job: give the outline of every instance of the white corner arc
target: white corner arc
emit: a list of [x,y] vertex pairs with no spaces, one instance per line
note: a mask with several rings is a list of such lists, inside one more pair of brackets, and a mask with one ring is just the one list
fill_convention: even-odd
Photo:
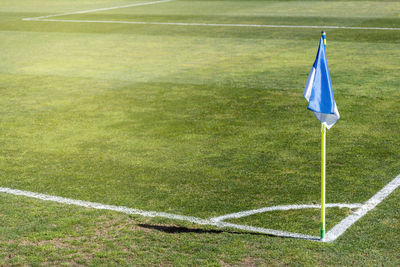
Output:
[[[210,218],[210,220],[215,221],[221,221],[229,219],[236,219],[253,215],[255,214],[268,212],[273,211],[286,211],[290,210],[311,209],[317,209],[321,208],[321,204],[303,204],[301,205],[283,205],[268,207],[257,209],[245,211],[243,211],[236,213],[229,214],[217,217]],[[339,208],[346,208],[353,209],[358,208],[362,206],[362,204],[357,203],[353,204],[337,203],[330,203],[326,204],[327,209],[328,208],[338,207]]]

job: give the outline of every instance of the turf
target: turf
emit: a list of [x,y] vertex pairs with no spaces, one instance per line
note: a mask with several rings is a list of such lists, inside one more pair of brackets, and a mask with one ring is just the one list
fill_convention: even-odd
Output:
[[[245,210],[277,205],[319,203],[319,123],[307,109],[302,91],[315,56],[320,33],[320,29],[273,29],[226,27],[200,27],[161,25],[132,25],[22,21],[23,18],[129,4],[133,1],[47,1],[5,0],[0,10],[0,145],[0,186],[104,203],[206,218]],[[218,265],[351,264],[355,265],[400,264],[399,252],[394,244],[399,237],[397,202],[400,195],[396,192],[331,245],[208,228],[174,221],[142,218],[70,207],[4,195],[0,205],[2,264],[57,264]],[[400,34],[396,31],[327,30],[327,53],[336,101],[341,115],[340,121],[328,132],[327,201],[333,203],[363,203],[399,174],[398,154],[400,141],[398,130],[400,112],[398,71]],[[238,1],[178,1],[154,5],[59,17],[65,19],[222,23],[400,27],[400,7],[398,2],[382,1]],[[318,215],[313,209],[251,216],[233,222],[318,235]],[[329,228],[346,216],[348,210],[328,210]]]

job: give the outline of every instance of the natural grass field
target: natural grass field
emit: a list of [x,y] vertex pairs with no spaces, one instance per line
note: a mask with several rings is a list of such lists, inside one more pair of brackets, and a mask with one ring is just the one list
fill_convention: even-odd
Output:
[[[0,186],[89,201],[205,218],[276,205],[320,203],[320,124],[306,106],[302,93],[316,53],[321,29],[226,27],[25,21],[21,19],[55,14],[131,4],[136,1],[88,0],[1,0],[0,8]],[[338,239],[329,244],[217,228],[158,218],[149,218],[75,207],[8,195],[0,194],[0,265],[216,265],[317,265],[400,266],[400,216],[399,207],[400,193],[398,189]],[[342,119],[327,133],[327,203],[363,203],[400,173],[400,31],[327,29],[327,55],[336,101]],[[172,2],[56,17],[65,20],[87,20],[210,23],[345,26],[400,28],[400,2],[382,1],[268,1],[246,0],[200,1],[177,0]],[[297,210],[259,214],[231,221],[237,223],[319,236],[319,210]],[[327,209],[328,230],[351,212],[346,209]]]

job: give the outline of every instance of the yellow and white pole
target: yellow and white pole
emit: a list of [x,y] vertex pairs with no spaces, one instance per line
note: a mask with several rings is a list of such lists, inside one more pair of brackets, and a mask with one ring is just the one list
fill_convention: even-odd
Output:
[[[326,128],[324,124],[321,124],[321,227],[320,236],[321,240],[324,239],[325,234],[326,230],[325,215],[325,202],[326,176]],[[321,35],[325,36],[324,40],[324,44],[326,47],[326,32],[322,31]]]
[[326,128],[324,124],[321,124],[321,176],[321,230],[320,235],[321,239],[324,239],[326,226],[325,221],[325,191],[326,185],[325,187],[326,169]]

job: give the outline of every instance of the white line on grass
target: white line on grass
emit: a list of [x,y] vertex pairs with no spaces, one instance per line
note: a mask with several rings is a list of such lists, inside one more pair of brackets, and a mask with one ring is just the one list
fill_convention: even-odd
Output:
[[120,206],[109,205],[98,203],[78,200],[61,197],[26,191],[8,188],[0,187],[0,192],[19,196],[23,196],[37,199],[65,204],[97,209],[115,211],[127,214],[141,215],[147,217],[159,217],[190,222],[193,223],[203,225],[210,225],[222,228],[231,228],[260,233],[282,237],[295,238],[314,240],[318,241],[318,237],[307,235],[276,230],[250,226],[221,222],[189,216],[180,215],[162,212],[151,211],[147,211]]
[[72,199],[56,196],[49,195],[33,192],[15,189],[0,187],[0,192],[20,196],[24,196],[37,199],[65,204],[97,209],[104,210],[108,210],[120,212],[128,214],[134,214],[143,216],[148,217],[161,217],[171,219],[181,220],[188,221],[198,224],[208,224],[208,221],[199,218],[179,215],[161,212],[148,211],[120,206],[109,205],[93,202]]
[[324,242],[331,242],[335,240],[340,236],[352,225],[366,214],[373,209],[380,203],[396,189],[400,186],[400,175],[399,175],[389,183],[371,198],[367,201],[358,209],[355,212],[344,219],[330,230],[326,234]]
[[[268,207],[257,209],[245,211],[243,211],[236,213],[229,214],[217,217],[210,218],[210,220],[215,221],[222,221],[228,219],[235,219],[250,216],[255,214],[273,211],[283,211],[292,210],[307,209],[312,208],[317,209],[321,207],[319,204],[305,204],[303,205],[283,205]],[[328,203],[330,204],[326,204],[326,207],[329,208],[335,207],[342,208],[347,208],[352,209],[361,207],[363,205],[358,203],[354,204]]]
[[81,11],[62,13],[31,18],[24,18],[21,20],[28,21],[38,21],[55,22],[90,23],[103,23],[126,24],[156,25],[164,25],[187,26],[197,26],[220,27],[245,27],[268,28],[301,28],[324,29],[337,29],[360,30],[400,30],[400,28],[372,27],[362,27],[340,26],[327,26],[305,25],[274,25],[252,24],[229,24],[207,23],[190,23],[168,22],[152,22],[130,21],[118,21],[96,20],[74,20],[52,19],[48,19],[50,18],[62,16],[91,13],[102,11],[132,7],[156,4],[174,1],[176,0],[160,0],[158,1],[146,2],[105,8],[101,8]]
[[264,228],[223,222],[224,219],[238,218],[258,213],[277,210],[285,210],[309,208],[319,208],[319,205],[284,205],[264,208],[236,213],[208,219],[204,219],[196,217],[153,211],[147,211],[120,206],[108,205],[99,203],[77,200],[27,191],[8,188],[0,187],[0,192],[15,195],[28,197],[65,204],[78,206],[97,209],[116,211],[128,214],[133,214],[148,217],[159,217],[177,220],[187,221],[193,223],[203,225],[210,225],[222,228],[231,228],[260,233],[283,237],[307,239],[315,241],[332,242],[342,235],[348,228],[379,204],[397,188],[400,186],[400,174],[381,190],[363,204],[327,204],[327,207],[351,208],[358,208],[355,212],[344,219],[330,230],[326,233],[325,239],[321,240],[315,236],[301,234]]
[[[400,30],[400,28],[369,27],[361,27],[339,26],[323,26],[301,25],[274,25],[252,24],[228,24],[206,23],[189,23],[167,22],[154,22],[132,21],[119,21],[97,20],[76,20],[54,19],[46,19],[44,15],[44,17],[33,18],[27,19],[22,20],[42,21],[51,22],[88,23],[95,23],[118,24],[127,24],[150,25],[164,25],[187,26],[197,26],[220,27],[244,27],[267,28],[301,28],[324,29],[336,29],[359,30],[393,30],[395,31]],[[50,15],[49,17],[60,16],[58,15]],[[62,15],[67,15],[66,13]]]
[[42,16],[31,18],[25,18],[22,20],[29,21],[36,21],[41,20],[46,18],[62,16],[78,14],[83,14],[96,12],[123,8],[140,6],[156,4],[174,1],[175,0],[161,0],[157,1],[147,2],[131,4],[121,6],[117,6],[105,8],[101,8],[88,10],[71,12],[66,13],[62,13],[50,15]]

